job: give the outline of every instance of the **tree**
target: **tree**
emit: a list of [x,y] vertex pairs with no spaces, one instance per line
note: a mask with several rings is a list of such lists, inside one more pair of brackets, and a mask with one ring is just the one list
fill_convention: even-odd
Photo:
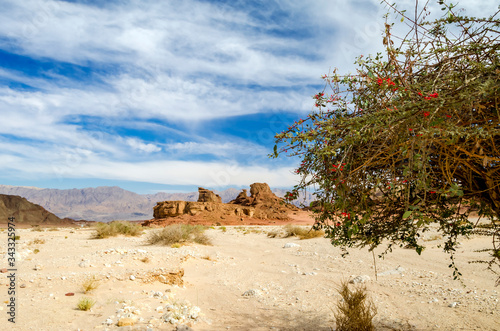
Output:
[[[438,0],[446,14],[433,22],[424,21],[428,13],[425,8],[413,19],[392,5],[387,4],[412,30],[403,38],[391,36],[392,24],[385,22],[384,53],[366,57],[360,55],[356,60],[357,70],[356,74],[340,75],[336,69],[324,76],[325,88],[314,96],[315,109],[307,118],[297,121],[285,131],[276,135],[275,158],[282,154],[301,157],[302,163],[296,170],[301,182],[286,196],[290,199],[296,198],[299,191],[313,186],[316,197],[315,208],[316,228],[324,228],[333,245],[344,247],[368,247],[372,250],[384,241],[388,243],[385,255],[395,244],[414,248],[419,255],[424,248],[419,237],[434,224],[445,237],[444,248],[450,255],[455,278],[460,275],[454,263],[454,253],[458,238],[477,231],[492,238],[490,270],[500,262],[500,114],[498,108],[500,101],[500,21],[495,13],[488,18],[462,17],[454,7]],[[468,215],[476,210],[483,222],[472,222]]]

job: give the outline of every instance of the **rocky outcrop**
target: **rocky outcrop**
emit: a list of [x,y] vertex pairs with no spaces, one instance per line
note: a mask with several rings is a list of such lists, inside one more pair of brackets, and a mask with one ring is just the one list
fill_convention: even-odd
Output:
[[36,204],[30,202],[26,199],[19,196],[0,194],[0,223],[7,223],[9,217],[15,217],[15,224],[44,225],[58,225],[73,224],[72,220],[66,219],[62,219],[51,213],[42,207]]
[[222,200],[220,196],[209,190],[199,187],[198,190],[199,195],[198,202],[205,202],[222,203]]
[[247,190],[243,189],[236,198],[229,203],[232,204],[253,207],[255,208],[255,217],[263,219],[288,219],[288,212],[292,210],[295,211],[299,209],[295,206],[284,202],[284,200],[273,193],[267,183],[255,183],[250,185],[250,196],[247,196]]

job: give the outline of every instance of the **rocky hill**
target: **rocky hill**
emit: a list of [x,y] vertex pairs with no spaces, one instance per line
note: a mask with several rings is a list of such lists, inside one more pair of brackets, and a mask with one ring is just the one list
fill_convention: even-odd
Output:
[[68,225],[73,223],[72,220],[66,219],[62,219],[51,213],[39,205],[30,202],[21,196],[0,194],[0,224],[7,224],[10,217],[15,217],[15,224],[34,225]]
[[[62,190],[58,189],[44,189],[33,187],[24,187],[0,185],[0,194],[19,195],[43,207],[61,218],[67,217],[77,220],[83,219],[91,221],[131,220],[144,220],[153,218],[153,207],[160,201],[198,201],[198,192],[180,193],[169,193],[161,192],[154,194],[141,195],[118,187],[104,187]],[[241,190],[233,188],[222,191],[213,191],[220,196],[222,202],[226,203],[234,199]],[[283,197],[286,190],[278,189],[272,191],[279,197]],[[305,200],[308,204],[311,197]]]

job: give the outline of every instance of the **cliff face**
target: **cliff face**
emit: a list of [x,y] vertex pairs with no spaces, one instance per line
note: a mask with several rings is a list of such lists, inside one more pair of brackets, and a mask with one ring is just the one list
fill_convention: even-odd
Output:
[[30,202],[26,199],[19,196],[0,194],[0,223],[4,224],[8,222],[8,217],[15,217],[16,221],[16,224],[43,225],[58,225],[71,224],[73,221],[66,219],[61,219],[40,206]]

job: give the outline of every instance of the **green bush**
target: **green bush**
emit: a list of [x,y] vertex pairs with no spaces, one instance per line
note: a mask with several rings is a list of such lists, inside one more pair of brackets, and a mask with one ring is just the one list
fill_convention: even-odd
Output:
[[142,226],[130,222],[122,221],[113,221],[109,223],[99,223],[95,226],[95,230],[93,238],[97,239],[101,239],[120,235],[133,236],[140,236],[143,232]]
[[77,305],[78,310],[87,311],[89,310],[95,305],[96,301],[91,299],[92,298],[84,297],[80,299]]
[[181,244],[185,243],[192,242],[204,245],[211,245],[210,238],[205,235],[204,232],[207,229],[203,226],[197,225],[178,224],[174,224],[165,227],[161,230],[151,231],[147,240],[148,244],[159,244],[166,245]]

